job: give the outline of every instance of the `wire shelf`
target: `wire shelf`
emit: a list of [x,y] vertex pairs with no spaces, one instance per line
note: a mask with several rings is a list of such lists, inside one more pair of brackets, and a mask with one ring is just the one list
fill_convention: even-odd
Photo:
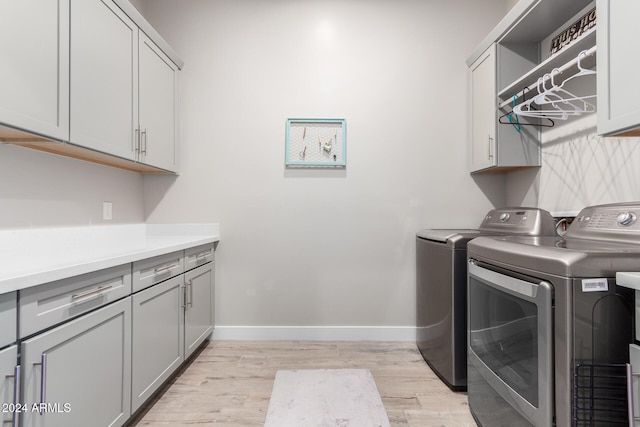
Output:
[[626,364],[579,364],[575,366],[574,379],[574,426],[579,427],[601,427],[628,426],[627,385]]

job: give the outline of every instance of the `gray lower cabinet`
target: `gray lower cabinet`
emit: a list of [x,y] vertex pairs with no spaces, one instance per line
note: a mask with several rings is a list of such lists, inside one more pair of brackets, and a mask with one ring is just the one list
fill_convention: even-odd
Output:
[[[629,425],[635,427],[640,427],[640,418],[638,418],[638,414],[640,414],[640,374],[638,374],[640,371],[640,346],[633,344],[629,344],[629,354],[632,376],[627,380],[631,382],[630,387],[631,392],[629,397],[630,399],[629,404],[633,405],[633,412],[635,415],[633,422],[634,423]],[[635,294],[638,294],[637,289]],[[639,308],[636,305],[636,310]]]
[[17,338],[17,296],[16,292],[11,292],[9,293],[0,295],[0,348],[15,343]]
[[[120,426],[130,417],[131,379],[131,301],[128,297],[35,336],[21,343],[23,402],[30,409],[22,414],[23,427],[84,426]],[[42,412],[32,410],[35,403]]]
[[8,409],[0,413],[3,425],[19,427],[121,426],[171,377],[180,366],[212,333],[214,326],[214,245],[203,245],[30,288],[0,296],[0,400],[10,410],[14,402],[22,404],[18,419]]
[[214,327],[214,312],[215,302],[214,297],[215,293],[214,284],[214,263],[211,262],[186,272],[184,276],[186,300],[185,309],[185,358],[188,358],[193,352],[211,333]]
[[171,375],[180,365],[184,360],[183,333],[184,329],[183,300],[183,276],[179,275],[132,295],[133,318],[132,371],[132,389],[131,412],[135,412]]
[[0,421],[3,426],[18,426],[19,418],[16,416],[17,410],[16,404],[19,403],[19,373],[17,344],[15,345],[17,338],[17,292],[0,295],[0,403],[2,406],[0,409]]
[[2,406],[0,412],[0,421],[3,426],[10,426],[17,427],[19,420],[18,416],[19,412],[17,404],[19,403],[19,368],[17,365],[17,346],[14,345],[0,351],[0,403]]

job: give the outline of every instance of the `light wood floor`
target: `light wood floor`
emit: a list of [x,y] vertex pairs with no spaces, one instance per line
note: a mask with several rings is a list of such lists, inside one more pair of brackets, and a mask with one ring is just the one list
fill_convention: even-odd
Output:
[[452,392],[440,381],[423,360],[413,342],[375,342],[225,341],[210,341],[153,400],[138,414],[131,424],[135,426],[183,426],[196,424],[200,426],[262,426],[265,420],[275,375],[278,370],[309,369],[365,368],[372,372],[392,426],[431,427],[468,427],[476,425],[469,411],[466,393]]

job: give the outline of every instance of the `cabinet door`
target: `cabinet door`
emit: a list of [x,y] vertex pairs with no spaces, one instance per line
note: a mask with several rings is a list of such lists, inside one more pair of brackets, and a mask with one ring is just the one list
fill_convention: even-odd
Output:
[[640,14],[640,2],[636,0],[597,0],[598,21],[597,40],[597,54],[598,134],[609,135],[622,133],[635,129],[631,135],[640,136],[640,84],[638,80],[638,52],[640,52],[640,38],[637,31],[637,18]]
[[0,295],[0,325],[3,325],[0,328],[0,348],[16,342],[17,336],[17,292],[12,292],[6,294]]
[[59,140],[68,140],[69,134],[69,0],[45,0],[13,1],[5,0],[0,2],[0,16],[2,20],[0,27],[0,56],[3,64],[0,68],[0,123]]
[[640,413],[640,346],[630,343],[629,350],[630,361],[632,373],[631,384],[631,392],[632,402],[630,402],[633,406],[633,411],[635,415],[633,426],[636,427],[640,427],[640,419],[637,418]]
[[148,399],[179,366],[184,359],[184,344],[183,331],[184,327],[183,294],[183,277],[180,275],[137,293],[132,296],[133,316],[132,375],[132,394],[131,409],[132,413],[137,410],[144,401]]
[[28,411],[23,414],[23,426],[29,427],[76,426],[113,426],[122,425],[130,415],[131,371],[131,302],[129,297],[36,336],[22,343],[23,401],[30,409],[34,403],[45,403],[43,413]]
[[135,131],[137,124],[138,28],[118,7],[109,0],[71,0],[71,73],[70,96],[70,139],[71,143],[135,161],[136,138]]
[[214,326],[215,289],[214,282],[214,263],[212,262],[189,271],[185,275],[186,298],[185,321],[185,358],[192,354],[195,349],[202,343],[213,330]]
[[18,425],[18,419],[15,418],[17,413],[15,404],[19,403],[19,397],[16,391],[19,378],[17,363],[17,347],[15,345],[0,351],[0,405],[2,405],[2,409],[0,412],[0,420],[3,426],[12,426],[14,427]]
[[497,98],[496,81],[496,48],[494,44],[485,51],[471,66],[471,172],[477,171],[497,165],[496,152],[496,113],[497,107],[496,102]]
[[177,77],[178,69],[173,63],[144,33],[140,32],[139,61],[139,115],[140,137],[140,161],[146,164],[172,171],[177,171],[177,128],[176,111]]

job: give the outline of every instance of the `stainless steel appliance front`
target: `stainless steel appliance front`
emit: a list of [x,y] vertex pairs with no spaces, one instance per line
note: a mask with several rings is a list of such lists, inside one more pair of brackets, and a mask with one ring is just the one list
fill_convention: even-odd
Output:
[[550,426],[605,427],[628,424],[625,366],[628,361],[628,346],[633,340],[634,295],[632,290],[616,286],[616,272],[640,270],[640,203],[588,207],[580,213],[563,238],[537,237],[479,237],[468,243],[469,269],[469,343],[468,392],[470,408],[479,425],[486,427]]
[[465,390],[467,383],[467,348],[466,325],[467,285],[467,244],[471,239],[485,235],[555,235],[555,223],[550,213],[540,209],[518,207],[495,209],[487,213],[477,230],[429,229],[418,232],[416,238],[416,304],[417,346],[425,360],[439,377],[453,390]]
[[[500,414],[499,422],[510,427],[529,424],[542,427],[551,427],[553,423],[553,383],[552,379],[553,363],[552,329],[553,323],[552,309],[553,299],[553,288],[549,283],[522,276],[518,277],[509,276],[471,261],[468,266],[470,311],[469,316],[469,386],[474,392],[469,394],[469,401],[476,410],[476,416],[495,419],[496,415],[491,400],[498,398],[508,403]],[[479,377],[491,387],[483,392],[478,392],[477,387],[483,388]],[[478,414],[485,409],[490,412]]]

